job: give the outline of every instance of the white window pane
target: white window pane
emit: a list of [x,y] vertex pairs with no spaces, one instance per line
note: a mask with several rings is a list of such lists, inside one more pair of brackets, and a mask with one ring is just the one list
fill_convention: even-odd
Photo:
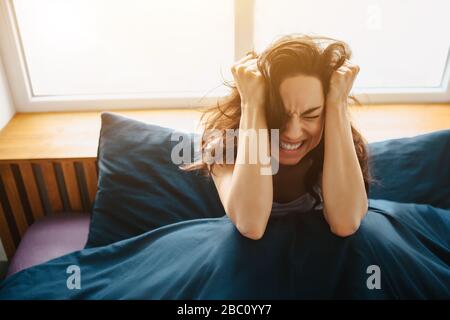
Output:
[[450,45],[450,0],[348,0],[344,1],[322,0],[309,1],[305,0],[280,0],[276,2],[265,0],[256,0],[255,31],[255,46],[257,50],[262,50],[279,35],[296,32],[330,36],[345,41],[351,46],[353,53],[353,61],[360,65],[361,70],[355,83],[356,88],[378,88],[435,87],[440,86]]
[[34,95],[59,95],[145,93],[174,96],[178,93],[191,95],[196,93],[201,96],[221,83],[221,71],[225,76],[234,59],[234,20],[233,1],[223,0],[208,1],[204,0],[188,0],[180,1],[172,0],[156,1],[134,0],[14,0],[14,5]]

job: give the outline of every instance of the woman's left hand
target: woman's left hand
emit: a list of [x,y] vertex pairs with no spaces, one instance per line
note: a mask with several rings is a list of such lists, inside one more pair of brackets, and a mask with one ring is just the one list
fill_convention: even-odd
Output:
[[353,85],[355,79],[360,69],[358,65],[351,63],[347,58],[343,65],[334,71],[330,79],[329,88],[326,100],[326,106],[341,106],[347,104],[347,99],[349,95]]

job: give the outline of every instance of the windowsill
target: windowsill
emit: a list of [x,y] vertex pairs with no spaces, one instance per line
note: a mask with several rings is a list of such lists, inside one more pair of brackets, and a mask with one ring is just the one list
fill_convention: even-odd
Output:
[[[97,154],[97,148],[101,122],[100,115],[101,111],[90,111],[86,112],[61,112],[17,113],[4,129],[0,131],[0,160],[54,159],[75,158],[95,158]],[[372,105],[359,108],[352,108],[351,113],[355,125],[361,132],[368,142],[411,136],[450,128],[450,104],[428,104],[426,105]],[[145,122],[189,132],[198,131],[197,124],[201,114],[198,110],[166,110],[111,110],[110,112],[118,113]]]
[[[84,111],[82,112],[50,112],[28,113],[17,113],[5,127],[0,132],[0,160],[51,159],[76,158],[95,158],[97,154],[97,149],[101,123],[100,113],[104,111]],[[196,131],[196,125],[201,115],[199,111],[182,109],[178,110],[110,110],[109,112],[119,113],[125,116],[145,122],[189,132]]]

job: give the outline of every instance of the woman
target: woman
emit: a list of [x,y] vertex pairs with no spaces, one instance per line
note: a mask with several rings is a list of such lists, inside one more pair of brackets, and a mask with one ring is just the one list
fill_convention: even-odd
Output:
[[[368,209],[367,197],[369,184],[366,149],[361,135],[351,125],[347,111],[350,100],[349,94],[360,67],[350,62],[351,53],[346,43],[328,38],[293,34],[278,39],[259,56],[252,51],[233,65],[231,69],[235,82],[227,101],[207,110],[208,117],[205,128],[203,149],[210,148],[212,143],[220,143],[225,147],[227,138],[224,130],[240,128],[235,162],[231,165],[214,163],[210,166],[200,160],[186,169],[209,169],[227,215],[242,234],[251,239],[260,239],[263,235],[273,207],[279,207],[280,203],[297,202],[309,192],[318,201],[323,200],[323,213],[332,233],[344,237],[354,234]],[[261,163],[252,164],[245,160],[250,158],[250,150],[243,133],[253,129],[280,129],[279,159],[273,155],[272,160],[278,162],[279,171],[273,175],[261,175]],[[208,141],[208,131],[214,129],[223,131],[223,140]],[[269,139],[260,138],[257,142],[260,147],[265,143],[264,150],[268,150]]]

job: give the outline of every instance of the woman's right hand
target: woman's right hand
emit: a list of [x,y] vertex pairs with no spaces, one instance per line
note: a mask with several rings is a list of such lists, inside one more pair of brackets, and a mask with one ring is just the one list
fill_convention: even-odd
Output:
[[251,52],[241,59],[236,62],[231,68],[234,79],[241,98],[241,106],[263,106],[265,101],[265,84],[264,79],[257,65],[257,58],[255,58],[255,53]]

